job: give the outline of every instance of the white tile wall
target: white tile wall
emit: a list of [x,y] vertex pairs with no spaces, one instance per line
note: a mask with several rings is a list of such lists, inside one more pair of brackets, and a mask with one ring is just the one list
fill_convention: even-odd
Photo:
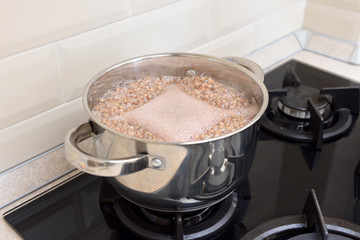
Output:
[[159,8],[178,1],[180,0],[132,0],[132,9],[133,15],[137,15],[145,12]]
[[211,6],[207,0],[199,0],[189,4],[189,1],[182,1],[164,8],[146,13],[135,17],[129,20],[120,22],[73,37],[63,40],[58,43],[60,62],[62,69],[62,75],[64,82],[66,101],[79,97],[82,93],[85,85],[94,75],[106,67],[125,59],[151,53],[173,51],[186,51],[209,41],[211,37]]
[[297,29],[301,28],[303,20],[303,16],[305,9],[305,1],[302,1],[275,13],[275,14],[265,17],[260,20],[250,24],[231,33],[223,37],[218,38],[210,42],[192,50],[192,52],[211,54],[219,57],[226,56],[243,56],[261,47],[270,43],[276,39],[278,39],[292,32]]
[[[191,51],[207,53],[220,56],[232,55],[243,56],[302,27],[303,18],[306,0],[255,0],[251,1],[239,0],[107,0],[101,1],[59,0],[47,1],[43,0],[23,1],[0,1],[0,86],[2,90],[0,112],[0,172],[58,144],[62,143],[67,130],[87,120],[87,117],[83,110],[80,97],[86,84],[95,73],[112,64],[128,58],[150,53],[176,51]],[[354,31],[358,30],[358,14],[354,12],[346,18]],[[310,2],[310,10],[316,3],[322,10],[323,4]],[[344,28],[345,33],[349,34],[351,28]],[[312,19],[311,11],[307,11],[307,16]],[[356,32],[351,38],[356,42]],[[331,17],[323,13],[322,17]],[[321,25],[325,22],[321,17]]]
[[6,170],[23,161],[62,143],[66,132],[72,128],[77,126],[88,119],[83,109],[81,100],[77,98],[77,100],[67,103],[40,114],[7,128],[0,130],[0,161],[1,170]]
[[0,60],[0,89],[2,89],[0,96],[0,130],[6,127],[45,111],[51,108],[61,104],[64,100],[62,83],[60,79],[55,46],[53,44],[36,49],[9,57]]
[[[308,1],[304,21],[304,28],[305,28],[328,35],[330,35],[342,39],[360,44],[360,12],[357,12],[358,8],[354,8],[354,11],[344,9],[332,4],[339,3],[341,6],[340,1],[331,1],[331,3],[326,2],[326,4],[319,3],[314,1]],[[355,4],[354,2],[351,3]]]
[[0,58],[6,56],[29,49],[83,32],[98,27],[126,18],[131,16],[131,0],[91,0],[87,1],[79,0],[54,0],[50,1],[44,0],[33,0],[29,1],[15,0],[10,1],[0,0]]
[[337,8],[342,9],[353,12],[357,12],[360,13],[360,1],[358,0],[310,0],[310,1],[319,3]]
[[249,24],[257,21],[258,20],[273,14],[282,9],[286,8],[295,4],[299,2],[305,2],[301,0],[258,0],[254,1],[242,0],[213,0],[213,31],[214,37],[219,37],[223,35],[231,32],[240,28],[245,27]]

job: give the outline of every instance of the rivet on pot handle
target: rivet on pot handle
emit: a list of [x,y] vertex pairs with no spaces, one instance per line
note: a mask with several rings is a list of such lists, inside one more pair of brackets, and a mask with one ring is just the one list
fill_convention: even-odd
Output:
[[235,63],[245,67],[246,68],[255,74],[258,79],[263,82],[264,80],[264,73],[261,67],[256,63],[248,59],[239,57],[224,57],[224,59]]
[[71,130],[66,134],[64,146],[66,159],[74,166],[81,170],[90,174],[107,177],[115,177],[129,174],[137,172],[146,168],[160,169],[164,169],[165,165],[164,159],[158,156],[153,156],[150,154],[141,154],[127,158],[115,159],[103,159],[89,155],[79,148],[78,143],[92,136],[92,128],[90,123],[86,122],[78,127]]

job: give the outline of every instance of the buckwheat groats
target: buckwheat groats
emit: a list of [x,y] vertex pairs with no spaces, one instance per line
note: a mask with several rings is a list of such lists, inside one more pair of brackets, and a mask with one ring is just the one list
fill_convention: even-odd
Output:
[[130,136],[157,141],[178,142],[185,142],[208,139],[230,133],[242,127],[255,116],[259,109],[252,99],[246,98],[244,93],[237,86],[213,79],[207,76],[193,76],[191,77],[164,77],[152,78],[148,77],[137,80],[122,82],[110,89],[100,100],[93,110],[95,117],[109,127],[119,132]]

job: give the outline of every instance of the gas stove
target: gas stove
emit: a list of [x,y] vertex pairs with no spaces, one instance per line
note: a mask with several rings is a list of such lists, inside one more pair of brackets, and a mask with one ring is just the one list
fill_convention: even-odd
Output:
[[358,85],[341,77],[336,76],[296,61],[290,61],[266,74],[264,82],[269,91],[269,107],[260,121],[260,127],[255,158],[248,176],[237,188],[234,192],[221,202],[203,209],[184,213],[159,212],[137,206],[118,195],[104,178],[81,173],[52,189],[4,214],[5,219],[24,239],[234,239],[238,240],[263,239],[341,239],[360,239],[360,123],[358,119],[360,99],[360,89]]

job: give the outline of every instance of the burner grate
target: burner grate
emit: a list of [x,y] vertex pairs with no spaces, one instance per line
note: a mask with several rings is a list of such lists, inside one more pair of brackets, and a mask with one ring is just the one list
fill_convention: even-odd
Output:
[[222,201],[212,206],[199,210],[187,212],[163,212],[144,208],[135,204],[120,196],[112,186],[104,179],[101,187],[100,200],[101,209],[109,227],[119,232],[119,239],[147,239],[156,240],[171,239],[180,240],[187,239],[191,240],[202,239],[232,239],[234,233],[231,229],[235,223],[241,222],[245,213],[250,197],[249,183],[247,180],[242,182],[236,190],[228,197]]
[[278,218],[264,223],[255,228],[247,233],[241,240],[270,240],[268,239],[277,240],[285,239],[298,240],[306,239],[323,240],[360,240],[360,228],[359,226],[343,220],[333,218],[323,217],[316,195],[314,190],[311,190],[309,194],[303,210],[303,214]]
[[282,89],[275,89],[269,90],[269,103],[268,108],[260,121],[262,128],[280,137],[297,142],[310,143],[317,149],[321,149],[323,142],[338,139],[350,130],[360,110],[360,87],[340,87],[316,89],[316,88],[300,85],[300,79],[297,75],[292,65],[288,65],[286,74],[283,80]]

